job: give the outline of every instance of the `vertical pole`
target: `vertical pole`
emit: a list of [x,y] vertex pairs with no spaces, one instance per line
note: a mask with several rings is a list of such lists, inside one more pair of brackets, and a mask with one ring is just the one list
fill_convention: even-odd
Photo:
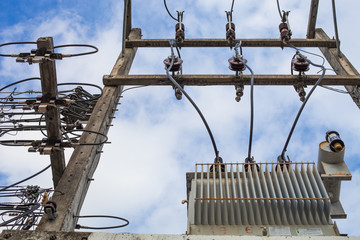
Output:
[[[79,214],[85,198],[93,175],[99,162],[103,145],[95,145],[103,141],[103,137],[97,134],[89,133],[83,133],[80,139],[80,143],[94,144],[86,146],[77,146],[73,153],[54,193],[51,200],[57,203],[57,211],[58,215],[55,220],[48,220],[45,214],[42,218],[36,230],[39,231],[63,231],[68,232],[73,231],[78,219],[73,216]],[[103,94],[95,106],[91,116],[86,125],[86,130],[107,134],[111,123],[113,114],[124,86],[105,86],[103,90]],[[128,74],[137,50],[137,48],[126,48],[122,55],[124,56],[119,56],[110,75],[126,75]],[[129,39],[141,39],[141,29],[133,29],[129,35]]]
[[[40,70],[41,81],[42,91],[42,103],[48,103],[52,100],[56,99],[58,93],[57,86],[57,80],[56,71],[55,60],[46,59],[39,64]],[[49,142],[54,143],[61,139],[61,132],[60,127],[61,127],[59,110],[58,107],[48,105],[45,114],[44,112],[46,124],[47,136]],[[59,149],[53,149],[50,155],[52,170],[53,181],[54,187],[56,187],[64,171],[65,167],[65,162],[64,151]],[[37,46],[39,50],[41,50],[53,52],[53,41],[52,37],[44,37],[37,40]]]
[[307,38],[313,39],[314,37],[315,39],[315,31],[317,16],[318,10],[319,0],[311,0],[309,15],[308,25],[307,34]]
[[131,0],[124,0],[124,9],[123,26],[122,45],[122,56],[124,55],[125,47],[125,42],[129,37],[130,32],[132,27],[132,19],[131,14],[132,10],[131,5]]

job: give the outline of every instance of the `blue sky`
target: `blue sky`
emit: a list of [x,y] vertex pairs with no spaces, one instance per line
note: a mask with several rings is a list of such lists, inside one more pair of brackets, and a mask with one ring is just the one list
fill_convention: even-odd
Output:
[[[81,214],[114,214],[129,219],[131,224],[118,232],[155,233],[184,233],[186,229],[186,205],[181,205],[181,200],[186,199],[185,173],[193,170],[196,162],[211,162],[214,158],[211,143],[200,119],[187,100],[177,101],[171,87],[147,87],[125,92],[114,125],[110,130],[109,137],[112,144],[106,146]],[[57,62],[58,82],[89,82],[102,85],[102,75],[109,74],[121,49],[123,1],[44,1],[0,1],[0,42],[33,41],[42,36],[53,36],[55,45],[75,43],[93,44],[99,48],[99,54],[69,59]],[[360,197],[359,129],[360,112],[349,96],[318,88],[310,99],[300,119],[287,151],[293,161],[317,161],[318,145],[323,140],[327,130],[338,130],[346,145],[345,159],[353,174],[353,181],[343,183],[341,196],[343,205],[348,215],[348,220],[337,221],[340,231],[360,236],[360,230],[356,227],[360,211],[357,201]],[[197,103],[207,119],[212,130],[222,158],[227,162],[241,162],[246,158],[249,129],[249,87],[245,88],[244,96],[239,103],[235,102],[235,92],[233,86],[221,87],[189,87],[185,88]],[[275,161],[281,150],[301,102],[292,87],[255,87],[255,116],[253,154],[257,162]],[[205,0],[172,1],[168,0],[169,10],[175,14],[175,10],[185,11],[184,20],[187,38],[223,38],[225,34],[225,11],[230,9],[231,1]],[[279,38],[278,26],[280,22],[275,1],[247,1],[235,1],[234,16],[237,38]],[[161,0],[142,1],[133,0],[133,27],[142,28],[143,38],[173,38],[175,22],[168,16]],[[182,48],[182,52],[184,74],[204,74],[208,73],[231,74],[227,66],[227,59],[234,54],[229,48],[209,48],[191,49]],[[48,164],[48,157],[27,153],[27,149],[11,149],[0,146],[1,159],[0,164],[2,185],[8,184],[39,170]],[[357,0],[349,0],[346,5],[338,3],[338,23],[342,50],[357,69],[360,64],[358,39],[360,31],[352,25],[360,20],[357,11],[360,5]],[[290,74],[289,66],[294,50],[275,48],[270,49],[244,48],[242,53],[256,74]],[[170,49],[138,49],[130,74],[165,74],[162,62],[170,53]],[[281,9],[290,10],[290,21],[295,38],[305,38],[310,1],[281,1]],[[38,66],[15,63],[15,59],[1,59],[0,60],[0,78],[3,84],[29,77],[39,76]],[[331,38],[334,34],[330,4],[321,1],[317,26],[323,28]],[[49,171],[33,181],[44,187],[51,186],[51,177]],[[17,52],[30,48],[18,46],[0,49],[0,52],[11,51]],[[312,62],[321,63],[321,58],[307,55]],[[316,74],[319,70],[311,67],[310,74]],[[317,53],[318,49],[305,49]],[[67,151],[65,156],[70,157],[71,152]]]

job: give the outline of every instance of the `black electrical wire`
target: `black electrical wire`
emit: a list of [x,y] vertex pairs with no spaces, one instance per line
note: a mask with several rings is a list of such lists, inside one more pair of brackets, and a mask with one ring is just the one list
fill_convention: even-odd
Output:
[[41,206],[41,204],[39,203],[35,204],[34,205],[31,209],[30,209],[26,211],[21,214],[10,219],[1,223],[0,222],[0,227],[5,226],[10,223],[23,217],[28,215],[29,214],[33,212]]
[[95,227],[83,226],[79,224],[76,224],[75,228],[78,229],[82,228],[85,229],[95,229],[100,230],[117,228],[121,228],[126,226],[130,223],[129,222],[127,219],[115,216],[105,215],[87,215],[83,216],[72,216],[75,218],[112,218],[124,221],[125,223],[121,225],[105,227]]
[[288,136],[286,142],[284,146],[281,154],[279,157],[281,160],[287,162],[285,158],[285,153],[287,149],[288,144],[289,144],[292,134],[295,128],[301,114],[307,102],[314,91],[324,77],[325,75],[326,69],[323,65],[319,65],[312,62],[308,59],[305,59],[307,62],[316,67],[318,67],[322,69],[322,74],[319,78],[315,84],[311,89],[307,95],[303,103],[298,112]]
[[201,118],[207,130],[211,140],[214,150],[216,158],[217,160],[219,157],[219,153],[217,149],[216,143],[210,128],[206,120],[201,111],[195,103],[187,93],[176,81],[170,74],[169,71],[172,67],[174,63],[174,53],[173,46],[174,42],[175,41],[171,40],[168,42],[170,43],[171,51],[171,57],[172,59],[169,67],[167,69],[166,67],[166,72],[169,79],[186,97],[190,102],[196,110]]
[[166,0],[164,0],[164,5],[168,13],[171,18],[178,22],[180,20],[178,19],[177,19],[172,15],[168,9],[166,2]]
[[277,0],[277,6],[279,14],[281,19],[283,18],[280,7],[279,0]]
[[17,182],[1,189],[0,188],[0,192],[5,190],[7,189],[15,186],[31,179],[37,176],[45,171],[51,167],[51,164],[49,165],[40,171],[32,175],[31,176]]
[[252,69],[240,58],[238,59],[248,68],[251,73],[251,80],[250,97],[251,110],[250,123],[250,131],[249,138],[248,155],[248,160],[251,161],[251,153],[252,145],[253,131],[254,113],[254,100],[253,96],[254,80],[254,73]]
[[104,134],[99,132],[83,129],[77,129],[68,131],[62,133],[62,135],[68,134],[72,134],[76,135],[72,132],[76,132],[80,131],[78,132],[93,133],[99,135],[105,138],[106,139],[99,143],[81,143],[78,145],[82,146],[86,146],[101,145],[105,144],[108,140],[108,137]]
[[48,137],[47,134],[45,134],[44,130],[43,132],[43,127],[47,127],[45,126],[41,126],[42,121],[43,122],[42,118],[46,115],[44,114],[43,113],[40,117],[39,122],[40,132],[46,137]]
[[37,77],[32,77],[34,78],[29,78],[17,81],[5,86],[0,89],[0,92],[7,88],[20,83],[28,81],[37,80],[41,80],[41,79]]
[[98,52],[98,48],[92,45],[84,44],[65,44],[67,45],[62,45],[54,46],[54,49],[60,48],[73,47],[87,47],[92,48],[95,50],[93,51],[88,52],[73,54],[62,54],[62,57],[73,57],[87,55],[93,54]]
[[[28,44],[38,44],[35,42],[12,42],[8,43],[0,44],[0,48],[1,47],[9,45],[13,45]],[[19,55],[17,54],[0,54],[0,56],[5,57],[14,57]]]
[[89,86],[97,88],[100,90],[100,94],[98,96],[94,96],[94,97],[90,99],[86,99],[82,100],[80,99],[75,101],[80,102],[84,102],[93,101],[99,99],[103,94],[103,89],[99,86],[94,84],[88,83],[75,83],[71,82],[69,83],[61,83],[57,84],[58,86],[71,85],[75,85],[80,86],[78,85],[85,86]]
[[[250,129],[249,140],[248,155],[247,160],[251,162],[252,161],[251,154],[252,145],[253,131],[254,112],[254,101],[253,97],[254,79],[254,73],[250,67],[243,61],[242,56],[242,52],[241,41],[235,45],[234,49],[236,53],[236,57],[237,55],[239,60],[246,68],[248,68],[251,73],[251,79],[250,98],[250,107],[251,111],[250,122]],[[240,57],[238,54],[238,50],[240,47]]]
[[234,0],[232,0],[232,3],[230,13],[234,12],[233,11],[234,4]]

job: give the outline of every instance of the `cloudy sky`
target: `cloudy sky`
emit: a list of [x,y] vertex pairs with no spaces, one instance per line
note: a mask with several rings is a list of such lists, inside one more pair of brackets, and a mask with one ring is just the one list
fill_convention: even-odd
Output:
[[[81,215],[98,214],[115,215],[130,219],[130,226],[116,231],[138,233],[184,233],[186,229],[186,205],[181,205],[181,200],[186,199],[186,188],[185,173],[194,170],[195,163],[212,162],[214,158],[213,149],[205,128],[196,112],[186,99],[177,101],[171,87],[145,87],[124,92],[119,109],[109,134],[111,145],[106,145],[82,210]],[[0,1],[0,42],[33,41],[40,37],[52,36],[56,45],[76,43],[93,44],[99,48],[99,53],[90,56],[67,59],[57,62],[58,82],[88,82],[102,85],[102,76],[110,72],[121,49],[123,2],[112,0],[104,1],[56,0],[24,0],[12,1]],[[348,220],[337,220],[340,231],[352,235],[360,235],[358,226],[360,189],[360,147],[360,111],[348,95],[334,92],[318,87],[311,97],[301,116],[290,143],[287,152],[292,161],[317,161],[318,144],[323,141],[327,130],[337,130],[346,144],[346,162],[353,175],[353,180],[342,184],[341,201],[348,215]],[[235,102],[235,91],[233,86],[218,87],[185,87],[204,114],[213,132],[220,155],[227,162],[243,162],[247,154],[250,112],[249,87],[245,87],[244,95],[240,102]],[[252,154],[257,162],[273,162],[281,152],[292,123],[301,104],[293,87],[270,86],[266,87],[255,86],[255,111],[253,149]],[[185,11],[184,20],[187,38],[225,38],[226,11],[230,10],[232,0],[190,0],[178,1],[168,0],[170,12]],[[280,21],[275,0],[259,1],[235,0],[233,20],[236,25],[237,38],[279,38],[278,26]],[[173,38],[175,21],[169,17],[161,0],[133,1],[133,27],[141,28],[143,38]],[[49,157],[27,152],[27,148],[15,148],[0,146],[0,185],[9,184],[40,170],[49,164]],[[229,48],[182,48],[181,54],[184,61],[183,74],[231,74],[226,60],[234,54]],[[355,67],[359,67],[360,31],[353,25],[360,21],[358,12],[360,1],[349,0],[337,3],[338,24],[342,50]],[[243,54],[255,74],[290,74],[290,60],[295,51],[291,49],[243,48]],[[130,74],[165,74],[162,61],[170,54],[170,49],[138,49]],[[281,9],[290,11],[290,22],[294,38],[305,38],[310,0],[282,1],[280,3]],[[39,76],[38,66],[16,63],[15,59],[0,58],[0,77],[2,85],[26,78]],[[317,23],[331,38],[334,34],[330,1],[321,1]],[[28,183],[48,187],[52,185],[50,170]],[[0,52],[30,50],[28,46],[1,48]],[[311,61],[321,64],[322,59],[312,55],[307,55]],[[308,74],[317,74],[319,69],[312,67]],[[316,48],[304,49],[319,54]],[[66,151],[67,160],[71,154],[70,150]],[[90,220],[87,224],[100,224]]]

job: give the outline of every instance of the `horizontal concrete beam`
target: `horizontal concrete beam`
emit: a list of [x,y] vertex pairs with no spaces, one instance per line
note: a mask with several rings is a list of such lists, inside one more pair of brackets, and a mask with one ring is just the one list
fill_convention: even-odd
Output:
[[[182,75],[174,77],[180,85],[195,86],[220,85],[237,85],[241,84],[246,85],[250,85],[251,75],[243,75],[241,78],[237,78],[233,75]],[[158,86],[167,85],[172,85],[171,82],[166,75],[118,75],[114,76],[106,75],[103,78],[104,85],[160,85]],[[319,75],[308,75],[304,78],[299,79],[298,75],[254,75],[254,85],[294,85],[300,83],[306,85],[314,85],[319,78]],[[340,75],[327,75],[322,79],[321,85],[360,85],[360,76],[354,76],[348,75],[344,76]]]
[[230,239],[235,240],[285,240],[293,239],[304,240],[355,240],[359,240],[360,237],[328,236],[295,236],[291,237],[287,236],[252,236],[251,234],[242,236],[231,235],[233,236],[225,235],[196,235],[174,234],[143,234],[121,233],[113,233],[91,232],[52,232],[30,231],[13,231],[5,230],[0,235],[0,239],[13,240],[53,240],[110,240],[160,240],[158,239],[166,240],[210,240],[208,239],[226,240]]
[[[185,47],[234,47],[235,43],[229,44],[226,39],[186,39],[178,46]],[[319,47],[336,48],[336,41],[328,39],[327,40],[319,39],[293,39],[289,41],[293,46],[298,47]],[[279,39],[236,39],[241,41],[241,46],[244,47],[289,47],[289,45],[285,44]],[[139,39],[135,40],[126,40],[125,47],[129,48],[138,47],[170,47],[169,40],[171,39]]]

